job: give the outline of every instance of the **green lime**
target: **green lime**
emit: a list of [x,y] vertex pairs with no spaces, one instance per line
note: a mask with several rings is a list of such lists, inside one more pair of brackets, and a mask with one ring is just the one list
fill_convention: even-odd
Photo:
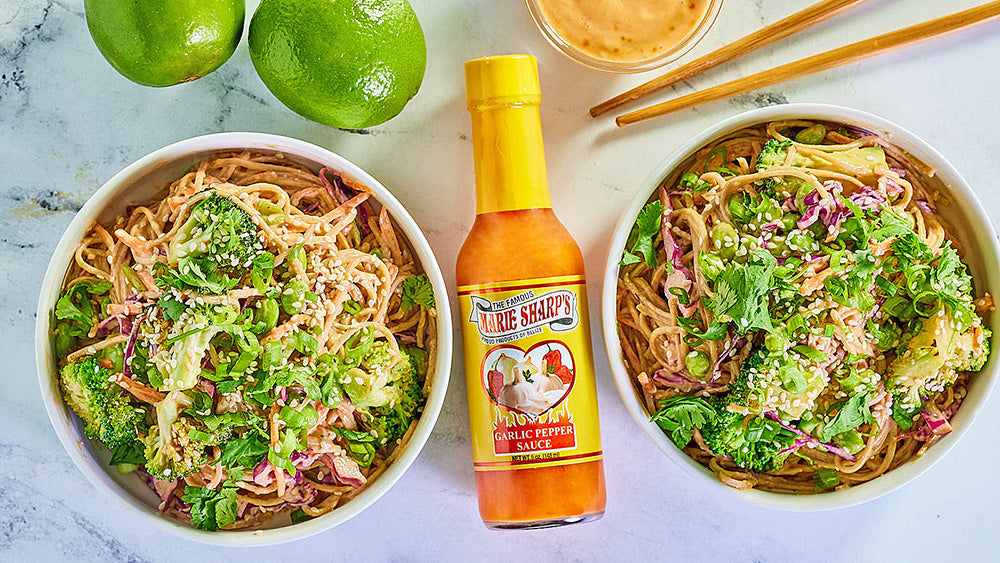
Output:
[[268,89],[283,103],[298,114],[317,122],[340,128],[364,128],[380,124],[396,116],[417,92],[422,81],[426,63],[426,47],[423,33],[413,9],[406,0],[262,0],[251,20],[249,31],[249,51],[256,70]]
[[236,49],[242,34],[245,11],[244,0],[85,0],[86,21],[94,42],[105,59],[123,76],[141,85],[161,87],[197,79],[213,71],[226,62]]

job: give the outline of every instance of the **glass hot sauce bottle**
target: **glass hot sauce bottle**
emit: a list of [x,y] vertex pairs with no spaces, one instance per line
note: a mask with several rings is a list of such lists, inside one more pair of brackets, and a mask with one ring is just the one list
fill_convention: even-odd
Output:
[[535,58],[525,54],[474,59],[465,64],[468,109],[471,113],[478,215],[457,259],[457,279],[463,334],[470,420],[480,515],[487,527],[497,529],[541,528],[594,520],[604,513],[606,496],[582,253],[552,210],[546,176],[539,109],[540,89]]

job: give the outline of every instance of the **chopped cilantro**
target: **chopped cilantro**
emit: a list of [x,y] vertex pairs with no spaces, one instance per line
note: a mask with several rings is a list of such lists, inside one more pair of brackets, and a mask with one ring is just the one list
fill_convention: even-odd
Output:
[[869,393],[856,394],[840,407],[840,409],[834,417],[823,429],[821,437],[824,441],[828,441],[840,433],[855,429],[865,423],[873,424],[875,420],[871,413],[869,405]]
[[118,465],[125,464],[138,465],[146,462],[146,458],[144,454],[144,445],[136,439],[116,446],[112,450],[112,455],[108,465]]
[[684,396],[676,396],[659,402],[660,409],[649,419],[663,429],[667,433],[678,448],[685,448],[692,438],[694,428],[700,428],[713,419],[715,415],[715,411],[704,399]]
[[871,234],[876,241],[881,242],[891,238],[911,234],[913,229],[912,224],[908,217],[899,215],[888,209],[883,209],[879,215],[878,226]]
[[258,436],[251,433],[240,438],[235,438],[227,442],[218,460],[224,467],[233,467],[237,466],[248,467],[254,467],[264,456],[269,450],[268,445]]
[[631,250],[625,250],[620,265],[629,265],[640,262],[640,254],[649,267],[656,267],[657,261],[653,242],[660,229],[664,208],[662,202],[656,200],[647,204],[639,213],[631,237]]
[[220,489],[215,490],[200,487],[186,486],[182,497],[183,501],[191,505],[191,521],[197,528],[214,531],[232,524],[236,521],[237,505],[237,486],[233,483],[227,482],[222,484]]
[[174,321],[178,320],[183,312],[187,307],[186,305],[170,295],[165,295],[158,300],[157,307],[162,310],[165,318]]
[[401,299],[400,308],[404,311],[408,311],[416,305],[422,306],[428,309],[435,307],[435,301],[432,287],[425,273],[417,276],[412,276],[404,279],[401,285]]
[[773,328],[769,314],[767,299],[777,261],[768,251],[758,250],[751,254],[751,258],[744,266],[731,261],[716,280],[714,305],[716,316],[731,319],[738,333],[745,334],[754,329],[761,329],[770,332]]

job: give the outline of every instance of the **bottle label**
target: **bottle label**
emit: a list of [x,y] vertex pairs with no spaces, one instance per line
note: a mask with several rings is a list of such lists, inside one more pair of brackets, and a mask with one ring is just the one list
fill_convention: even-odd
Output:
[[586,462],[602,458],[594,373],[587,312],[586,285],[584,276],[564,276],[459,287],[459,303],[462,317],[470,417],[475,469],[479,471],[519,469]]

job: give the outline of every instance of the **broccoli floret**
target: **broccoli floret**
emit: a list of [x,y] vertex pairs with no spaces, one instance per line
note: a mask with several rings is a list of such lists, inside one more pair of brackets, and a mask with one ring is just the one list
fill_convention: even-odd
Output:
[[179,392],[174,391],[156,405],[157,424],[151,427],[144,441],[146,462],[145,466],[148,473],[155,478],[163,480],[170,480],[182,478],[194,472],[207,461],[204,442],[193,440],[189,437],[190,431],[196,428],[196,421],[188,417],[179,417],[179,411],[184,407],[190,406],[191,400]]
[[213,319],[204,308],[190,307],[185,309],[181,316],[171,327],[170,332],[171,337],[180,339],[167,345],[168,340],[161,345],[160,351],[150,359],[163,377],[161,389],[165,391],[189,389],[196,385],[201,371],[201,365],[211,340],[221,329],[213,324]]
[[788,147],[792,145],[790,141],[780,141],[776,139],[771,139],[766,142],[757,158],[756,167],[757,171],[760,172],[774,167],[781,166],[784,164],[788,154]]
[[887,387],[902,405],[913,407],[921,404],[921,398],[937,394],[956,380],[958,371],[973,371],[981,369],[989,356],[989,339],[991,332],[977,321],[970,327],[959,333],[946,308],[941,308],[924,321],[921,330],[910,340],[905,351],[897,355],[891,366]]
[[738,376],[730,384],[728,392],[721,396],[712,397],[711,404],[715,410],[715,416],[700,430],[707,446],[717,455],[731,457],[738,466],[754,471],[767,472],[774,471],[781,467],[789,454],[778,454],[791,441],[778,424],[759,415],[764,407],[761,403],[761,390],[753,384],[752,378],[766,368],[768,353],[761,347],[745,360]]
[[[791,141],[780,141],[776,139],[769,139],[762,148],[756,162],[756,171],[761,172],[776,167],[784,165],[788,155],[788,149],[791,145]],[[791,176],[779,177],[765,178],[762,182],[765,191],[778,196],[782,199],[801,191],[803,197],[809,190],[801,190],[809,184],[802,179]],[[811,159],[802,156],[796,153],[789,165],[800,167],[810,166],[812,163]]]
[[400,351],[400,358],[390,371],[389,384],[384,390],[387,400],[386,404],[368,409],[364,421],[370,433],[376,437],[376,442],[380,445],[386,445],[402,437],[423,406],[425,401],[423,390],[426,377],[426,354],[423,350],[412,348]]
[[731,457],[737,466],[754,471],[765,472],[775,471],[783,465],[789,454],[778,453],[792,441],[781,434],[781,429],[776,423],[759,416],[754,416],[745,422],[747,415],[730,410],[730,403],[725,396],[711,401],[716,411],[715,415],[701,430],[702,436],[707,446],[717,455]]
[[191,440],[188,435],[193,426],[188,418],[182,418],[172,425],[169,441],[161,439],[158,426],[151,427],[151,431],[144,441],[145,445],[146,467],[147,472],[156,479],[165,480],[170,480],[182,478],[198,470],[207,460],[203,442]]
[[989,329],[977,324],[956,336],[955,342],[952,349],[952,353],[947,365],[957,371],[977,371],[982,369],[988,358],[990,350],[989,340],[992,334]]
[[794,350],[789,350],[779,353],[769,353],[762,346],[747,358],[738,376],[731,382],[727,400],[731,403],[744,407],[750,412],[757,414],[765,412],[780,412],[787,413],[797,418],[813,406],[817,398],[826,387],[829,375],[823,370],[811,369],[813,362]]
[[132,406],[129,400],[118,385],[110,381],[112,371],[101,367],[96,356],[88,356],[65,366],[61,371],[60,378],[65,400],[84,422],[86,435],[101,441],[107,446],[112,447],[128,443],[137,437],[137,427],[144,415],[143,411]]
[[373,343],[367,352],[362,357],[362,366],[372,370],[384,368],[389,365],[393,358],[393,353],[391,348],[386,340],[380,340]]
[[188,218],[179,229],[168,246],[168,260],[171,266],[177,267],[178,276],[186,283],[208,293],[222,293],[234,287],[238,280],[248,273],[254,260],[264,251],[257,237],[257,230],[250,216],[229,198],[214,193],[195,204]]

